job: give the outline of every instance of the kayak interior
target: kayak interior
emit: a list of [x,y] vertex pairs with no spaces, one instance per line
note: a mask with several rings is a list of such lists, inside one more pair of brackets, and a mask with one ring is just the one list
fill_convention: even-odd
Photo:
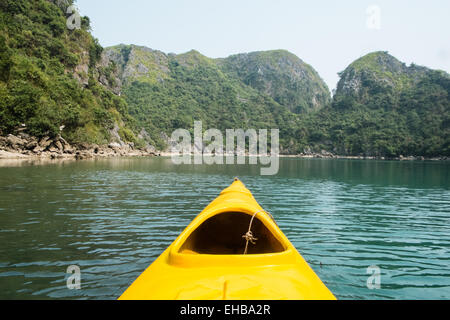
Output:
[[[239,255],[244,253],[246,245],[246,239],[242,237],[247,233],[252,216],[246,213],[240,212],[225,212],[213,216],[203,222],[197,229],[192,232],[180,248],[178,253],[185,254],[233,255]],[[252,221],[251,229],[252,233],[257,240],[248,244],[247,254],[258,254],[279,253],[287,250],[283,245],[264,224],[256,215]]]

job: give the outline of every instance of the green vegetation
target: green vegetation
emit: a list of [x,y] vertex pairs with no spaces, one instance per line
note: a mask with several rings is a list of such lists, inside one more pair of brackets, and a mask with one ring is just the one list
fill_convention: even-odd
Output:
[[386,53],[377,52],[368,55],[353,63],[343,72],[332,105],[311,116],[304,127],[313,128],[309,137],[309,143],[316,149],[323,149],[346,155],[359,155],[392,157],[401,155],[442,156],[449,156],[450,132],[450,96],[450,76],[446,73],[412,65],[408,67]]
[[[123,95],[128,102],[130,115],[148,132],[151,138],[150,143],[159,148],[165,148],[165,140],[161,136],[161,131],[168,135],[177,128],[191,129],[195,120],[202,120],[205,128],[216,128],[223,131],[229,128],[280,128],[282,145],[294,145],[292,134],[296,129],[300,116],[278,102],[272,96],[249,84],[244,83],[231,69],[230,61],[225,68],[225,61],[207,58],[195,50],[179,55],[166,55],[161,52],[142,47],[122,45],[106,49],[107,55],[112,58],[122,71]],[[282,77],[282,71],[278,70],[279,79],[272,79],[268,72],[264,81],[281,89],[284,85],[280,79],[288,86],[292,89],[284,88],[285,97],[294,96],[300,86],[297,78]],[[318,77],[305,81],[303,88],[318,87],[324,90],[316,96],[318,101],[324,100],[318,108],[325,106],[329,99],[329,92],[322,80]],[[293,55],[284,51],[261,53],[264,57],[271,57],[271,63],[278,61],[282,64],[287,55],[291,60]],[[297,68],[308,73],[313,71],[296,57]],[[311,108],[303,100],[297,107],[306,110]],[[264,65],[262,59],[259,64]]]
[[82,29],[72,31],[67,29],[65,11],[72,1],[20,0],[1,0],[0,6],[0,133],[7,134],[24,124],[30,134],[40,137],[45,135],[54,136],[60,133],[60,127],[65,126],[62,135],[71,142],[107,143],[109,139],[108,129],[112,129],[114,121],[111,111],[116,110],[123,115],[127,115],[127,105],[125,101],[100,84],[97,79],[99,75],[96,66],[100,61],[103,48],[98,43],[89,33],[89,21],[87,17],[82,18]]

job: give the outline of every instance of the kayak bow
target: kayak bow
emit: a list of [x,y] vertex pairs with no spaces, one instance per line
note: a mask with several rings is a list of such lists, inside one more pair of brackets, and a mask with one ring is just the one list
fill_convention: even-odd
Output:
[[336,299],[278,227],[273,219],[256,201],[250,192],[239,179],[235,179],[234,183],[226,189],[198,215],[159,258],[145,270],[123,294],[119,299],[124,300],[171,300],[175,299],[188,300],[223,299],[232,300],[327,299]]

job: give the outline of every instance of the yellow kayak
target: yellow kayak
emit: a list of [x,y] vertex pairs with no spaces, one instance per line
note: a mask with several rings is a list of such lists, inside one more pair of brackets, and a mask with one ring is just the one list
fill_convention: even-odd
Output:
[[312,299],[317,300],[336,299],[278,227],[273,219],[256,201],[251,193],[240,180],[235,179],[234,183],[226,189],[198,215],[159,258],[145,270],[123,294],[119,299],[124,300],[242,300],[274,300],[287,299],[291,300]]

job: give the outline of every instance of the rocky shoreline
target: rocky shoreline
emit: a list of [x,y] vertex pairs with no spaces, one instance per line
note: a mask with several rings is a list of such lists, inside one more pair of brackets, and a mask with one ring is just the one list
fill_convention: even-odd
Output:
[[110,143],[109,145],[103,146],[86,144],[72,145],[68,143],[65,139],[60,136],[54,138],[46,137],[38,139],[25,133],[14,135],[10,134],[5,137],[0,137],[0,159],[71,159],[80,160],[92,158],[107,157],[149,156],[160,156],[160,153],[152,149],[137,149],[131,144]]
[[[0,136],[0,159],[18,159],[43,160],[70,159],[79,160],[95,158],[120,157],[171,156],[171,152],[158,152],[154,148],[138,149],[131,144],[115,142],[101,146],[93,144],[85,144],[71,145],[65,139],[60,136],[54,138],[46,137],[38,139],[25,133],[20,133],[16,135],[9,134],[5,137]],[[337,155],[323,150],[319,153],[309,151],[294,155],[287,155],[281,154],[280,157],[295,158],[339,159],[383,160],[414,161],[423,161],[427,160],[436,161],[448,161],[450,158],[445,156],[431,158],[420,156],[402,156],[389,158],[387,157],[367,156],[361,155],[357,156]]]
[[336,159],[348,159],[371,160],[386,160],[409,161],[446,161],[450,160],[450,157],[442,156],[435,157],[413,156],[405,156],[401,155],[398,157],[369,156],[360,155],[356,156],[342,155],[338,155],[322,150],[320,153],[308,152],[295,155],[282,155],[282,157],[301,158]]

